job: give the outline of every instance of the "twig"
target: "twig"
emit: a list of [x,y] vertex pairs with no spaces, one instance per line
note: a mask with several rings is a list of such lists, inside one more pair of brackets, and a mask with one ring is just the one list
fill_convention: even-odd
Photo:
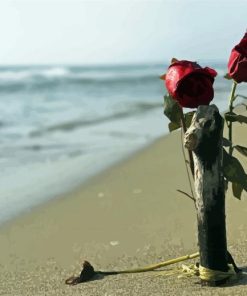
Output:
[[239,94],[235,96],[235,99],[238,97],[245,99],[247,99],[247,96],[241,95],[239,95]]
[[242,124],[243,123],[247,123],[247,117],[246,117],[242,115],[236,115],[236,120]]
[[187,193],[181,190],[177,189],[177,191],[183,194],[188,197],[195,202],[196,201],[194,197],[191,196]]

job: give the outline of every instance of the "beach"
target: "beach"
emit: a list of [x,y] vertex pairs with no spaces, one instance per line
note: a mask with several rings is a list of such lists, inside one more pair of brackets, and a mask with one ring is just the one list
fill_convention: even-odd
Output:
[[[145,1],[25,0],[0,1],[2,38],[0,59],[0,296],[176,296],[247,295],[247,79],[246,75],[247,43],[246,18],[247,2],[242,0],[230,1]],[[217,112],[212,114],[214,108],[224,117],[224,139],[216,143],[221,122]],[[200,108],[189,132],[185,133],[198,106],[215,105],[208,109]],[[191,154],[184,145],[199,155]],[[221,142],[227,152],[220,150]],[[200,115],[205,111],[205,120]]]
[[[69,193],[48,201],[17,217],[1,225],[0,232],[0,295],[93,295],[112,295],[242,295],[247,295],[247,278],[244,276],[232,285],[220,288],[209,288],[199,286],[197,278],[187,278],[179,279],[177,275],[165,276],[158,272],[151,272],[140,274],[109,276],[75,286],[66,286],[64,282],[70,275],[79,275],[83,260],[87,260],[98,270],[115,270],[143,266],[196,252],[197,246],[196,216],[193,202],[175,190],[179,189],[190,193],[180,142],[180,132],[178,131],[158,139],[148,146],[103,171]],[[234,199],[230,189],[226,201],[227,209],[226,213],[227,225],[228,248],[238,265],[246,268],[247,234],[247,193],[243,193],[241,201]],[[246,126],[234,123],[234,143],[247,146]],[[238,154],[245,168],[247,168],[247,160]]]

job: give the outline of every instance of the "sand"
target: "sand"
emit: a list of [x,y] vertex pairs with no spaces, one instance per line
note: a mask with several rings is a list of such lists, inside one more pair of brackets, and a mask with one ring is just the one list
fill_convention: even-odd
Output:
[[[163,137],[146,148],[103,172],[72,192],[51,201],[28,212],[1,226],[0,231],[0,295],[34,295],[90,295],[94,296],[139,295],[247,295],[247,276],[243,277],[228,287],[216,288],[201,287],[196,278],[186,279],[178,279],[177,275],[166,277],[158,272],[150,272],[143,274],[120,275],[106,277],[72,287],[64,284],[66,278],[80,272],[82,261],[88,259],[96,269],[104,270],[136,267],[169,259],[197,251],[196,238],[196,220],[194,204],[191,200],[176,191],[178,189],[189,192],[185,167],[181,153],[180,132],[176,132]],[[243,194],[242,202],[233,198],[230,189],[227,199],[227,225],[228,247],[238,264],[242,267],[246,266],[247,240],[247,193]],[[235,143],[247,146],[246,126],[237,124],[234,133]],[[247,170],[247,158],[240,157]]]

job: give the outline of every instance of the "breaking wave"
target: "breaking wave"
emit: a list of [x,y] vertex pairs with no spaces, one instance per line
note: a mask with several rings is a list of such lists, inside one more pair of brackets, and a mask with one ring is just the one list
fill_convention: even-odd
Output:
[[[103,83],[105,84],[146,82],[149,80],[154,81],[152,80],[158,79],[157,68],[153,67],[142,67],[140,66],[136,68],[126,67],[104,67],[100,68],[84,67],[43,67],[38,67],[0,67],[0,92],[15,92],[21,90],[27,90],[44,89],[63,85],[74,84],[94,84]],[[162,69],[160,69],[160,70],[162,74]]]

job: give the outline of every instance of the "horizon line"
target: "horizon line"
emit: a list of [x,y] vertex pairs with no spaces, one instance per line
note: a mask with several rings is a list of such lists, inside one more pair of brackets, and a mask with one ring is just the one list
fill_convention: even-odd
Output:
[[[165,59],[165,61],[142,61],[138,62],[134,61],[122,62],[114,63],[116,62],[93,62],[89,63],[77,62],[79,63],[73,62],[60,62],[40,63],[0,63],[0,67],[16,67],[21,66],[19,67],[26,66],[38,66],[36,67],[43,66],[80,66],[92,67],[99,66],[137,66],[148,65],[152,66],[157,65],[168,65],[170,59]],[[221,58],[207,58],[209,59],[201,58],[203,59],[197,58],[199,59],[192,60],[197,62],[199,61],[205,63],[205,62],[220,63],[224,63],[228,64],[226,60]]]

